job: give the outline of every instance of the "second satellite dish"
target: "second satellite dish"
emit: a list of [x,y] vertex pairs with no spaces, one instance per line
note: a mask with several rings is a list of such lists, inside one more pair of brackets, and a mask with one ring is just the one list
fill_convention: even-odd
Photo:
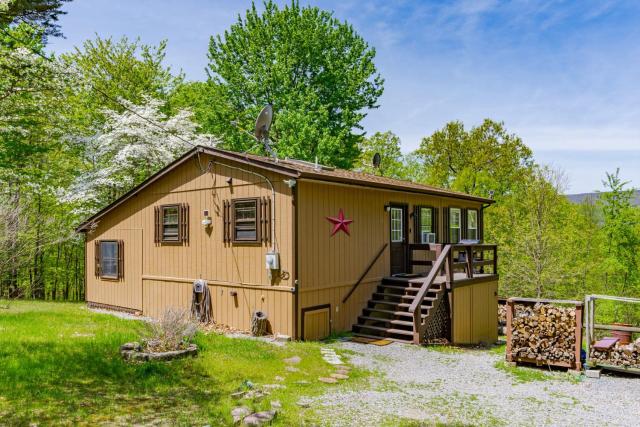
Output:
[[273,112],[272,105],[268,103],[262,110],[258,116],[255,126],[255,131],[254,136],[260,141],[268,141],[268,135],[272,120]]

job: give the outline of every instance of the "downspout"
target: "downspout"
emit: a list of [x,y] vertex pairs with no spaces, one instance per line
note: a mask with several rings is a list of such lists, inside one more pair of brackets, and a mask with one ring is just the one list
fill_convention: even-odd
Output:
[[295,185],[291,188],[292,192],[292,201],[294,213],[294,224],[293,228],[294,238],[294,273],[293,277],[294,291],[294,334],[293,338],[295,339],[299,336],[298,332],[299,292],[299,280],[298,282],[299,274],[298,269],[299,265],[298,258],[299,258],[298,249],[299,234],[298,233],[298,196],[297,192],[298,186]]

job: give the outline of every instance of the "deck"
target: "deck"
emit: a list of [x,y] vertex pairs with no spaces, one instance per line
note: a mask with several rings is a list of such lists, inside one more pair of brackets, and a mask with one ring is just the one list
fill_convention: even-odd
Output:
[[[476,244],[460,245],[427,244],[429,245],[410,245],[409,273],[385,277],[372,295],[353,329],[354,333],[361,336],[383,338],[418,344],[423,342],[425,336],[447,336],[450,332],[450,314],[448,310],[447,295],[455,288],[478,283],[498,280],[497,267],[497,245]],[[414,275],[413,271],[414,266],[422,266],[426,270]],[[412,254],[417,251],[422,251],[424,256],[420,260]]]

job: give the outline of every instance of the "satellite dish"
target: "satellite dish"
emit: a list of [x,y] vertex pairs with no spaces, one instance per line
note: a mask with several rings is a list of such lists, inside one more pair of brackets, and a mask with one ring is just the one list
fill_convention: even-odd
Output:
[[374,168],[379,168],[379,167],[381,163],[381,157],[380,153],[376,152],[373,157],[372,162]]
[[268,141],[268,135],[272,120],[273,114],[272,105],[268,103],[261,111],[256,121],[254,134],[256,139],[263,142]]

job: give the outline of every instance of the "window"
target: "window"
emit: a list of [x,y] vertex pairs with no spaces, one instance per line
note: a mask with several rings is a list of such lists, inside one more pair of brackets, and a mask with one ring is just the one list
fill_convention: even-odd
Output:
[[401,208],[394,208],[392,207],[390,211],[391,215],[391,242],[404,242],[403,230],[404,232],[403,223],[403,216],[404,210]]
[[179,243],[188,244],[189,238],[189,206],[186,204],[172,204],[157,206],[154,209],[154,220],[155,224],[154,237],[154,241],[159,244],[164,243],[174,244]]
[[449,231],[450,243],[458,243],[461,239],[461,208],[449,208]]
[[123,257],[124,245],[122,240],[102,240],[96,241],[95,248],[95,272],[97,277],[112,279],[118,279],[123,277]]
[[416,217],[416,236],[415,241],[422,244],[435,243],[435,213],[433,208],[429,207],[416,207],[415,213]]
[[169,206],[162,206],[162,241],[171,242],[175,241],[179,241],[180,237],[180,210],[178,205],[173,205]]
[[243,199],[239,200],[233,200],[232,204],[233,220],[233,240],[237,242],[255,242],[259,241],[259,230],[258,226],[259,220],[258,199]]
[[467,238],[473,240],[478,240],[478,211],[470,208],[467,212]]

